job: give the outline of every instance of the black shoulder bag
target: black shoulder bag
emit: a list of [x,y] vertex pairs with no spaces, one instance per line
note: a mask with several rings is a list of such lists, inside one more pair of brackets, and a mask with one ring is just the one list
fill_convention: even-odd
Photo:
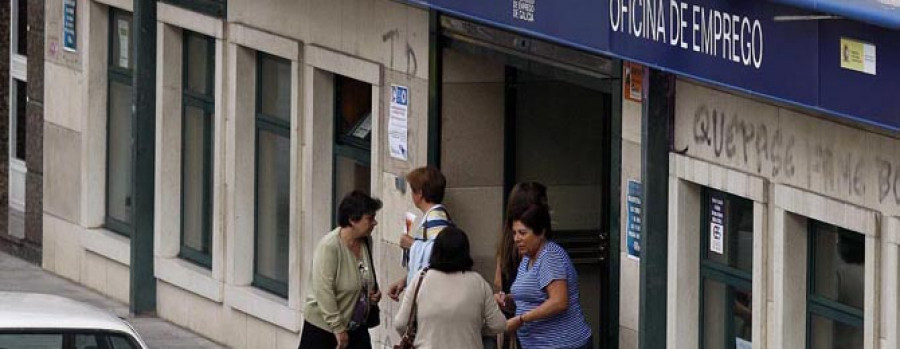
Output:
[[[369,309],[366,320],[366,326],[371,329],[380,325],[380,309],[378,303],[370,303]],[[374,263],[372,257],[372,250],[370,246],[371,242],[371,238],[368,238],[366,244],[366,246],[370,263],[373,280],[374,282],[373,291],[377,292],[379,289]]]

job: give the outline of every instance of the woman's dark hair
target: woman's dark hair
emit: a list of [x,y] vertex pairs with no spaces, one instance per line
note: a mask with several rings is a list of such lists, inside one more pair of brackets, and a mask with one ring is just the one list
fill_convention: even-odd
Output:
[[349,227],[352,221],[359,221],[365,215],[375,215],[378,210],[382,208],[382,202],[359,190],[354,190],[343,198],[340,203],[338,209],[337,219],[339,227]]
[[469,243],[466,233],[460,229],[454,226],[448,226],[441,231],[435,239],[429,263],[431,269],[433,269],[448,273],[452,272],[471,271],[474,263],[471,257]]
[[521,257],[516,249],[513,237],[512,226],[513,220],[511,219],[513,212],[521,211],[533,204],[548,205],[547,188],[543,184],[536,182],[520,182],[513,187],[508,196],[505,216],[501,233],[500,240],[497,245],[497,249],[496,253],[500,265],[501,277],[501,286],[504,292],[508,292],[513,280],[515,277]]
[[541,236],[542,235],[549,239],[551,238],[552,233],[550,215],[548,206],[544,204],[533,204],[512,214],[512,222],[519,221],[526,226],[534,231],[535,235]]

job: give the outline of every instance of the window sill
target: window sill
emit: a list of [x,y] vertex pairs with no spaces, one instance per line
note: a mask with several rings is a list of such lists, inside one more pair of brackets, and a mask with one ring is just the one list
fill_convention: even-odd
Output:
[[81,238],[81,244],[85,249],[110,259],[127,266],[130,266],[130,240],[126,237],[103,228],[84,229]]
[[166,258],[157,256],[155,259],[155,275],[158,279],[213,301],[221,303],[223,300],[223,283],[211,277],[211,271],[179,258]]
[[300,314],[299,310],[288,307],[288,300],[250,286],[239,286],[225,285],[225,303],[234,308],[257,318],[276,325],[293,332],[299,332],[300,328]]

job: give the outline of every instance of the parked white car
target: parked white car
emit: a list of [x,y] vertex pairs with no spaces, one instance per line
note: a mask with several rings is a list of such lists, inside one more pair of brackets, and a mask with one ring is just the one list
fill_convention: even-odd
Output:
[[141,349],[148,348],[129,324],[110,313],[92,306],[66,298],[53,295],[30,293],[0,292],[0,349]]

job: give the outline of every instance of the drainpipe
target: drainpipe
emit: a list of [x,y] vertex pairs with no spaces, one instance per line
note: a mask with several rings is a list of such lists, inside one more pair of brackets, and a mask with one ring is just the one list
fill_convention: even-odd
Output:
[[133,229],[131,239],[130,305],[130,312],[135,315],[156,315],[156,282],[154,274],[154,252],[155,132],[156,68],[156,35],[157,17],[155,0],[133,0],[135,41],[133,56],[135,60],[135,72],[133,78],[133,160],[133,194],[134,200]]

